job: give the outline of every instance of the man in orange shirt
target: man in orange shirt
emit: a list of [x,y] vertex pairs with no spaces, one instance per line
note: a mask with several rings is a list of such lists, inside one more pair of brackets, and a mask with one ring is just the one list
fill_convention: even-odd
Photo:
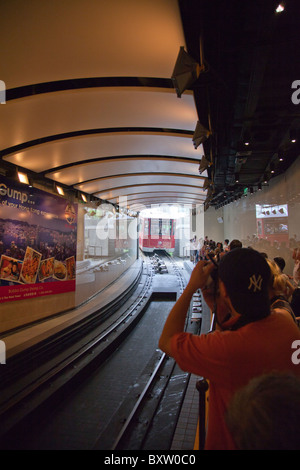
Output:
[[[292,320],[279,313],[270,313],[269,289],[270,281],[270,269],[265,259],[255,250],[244,248],[238,248],[223,255],[218,268],[218,296],[213,299],[208,284],[215,266],[211,262],[200,261],[194,269],[187,286],[169,314],[159,341],[159,347],[167,354],[173,357],[181,368],[209,380],[209,411],[208,426],[205,449],[235,449],[236,447],[225,423],[225,413],[229,403],[235,392],[243,387],[254,377],[273,371],[290,371],[300,377],[300,366],[292,362],[293,347],[294,340],[300,340],[300,331]],[[185,318],[194,292],[199,288],[202,290],[205,300],[212,310],[216,302],[216,315],[219,326],[218,330],[199,336],[184,332]]]

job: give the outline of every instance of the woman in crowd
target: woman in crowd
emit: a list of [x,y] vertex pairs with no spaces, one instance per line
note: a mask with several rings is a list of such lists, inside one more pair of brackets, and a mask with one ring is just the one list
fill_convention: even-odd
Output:
[[273,310],[280,311],[296,322],[295,315],[290,304],[289,300],[291,300],[294,288],[285,275],[281,271],[279,267],[276,262],[266,258],[266,260],[269,265],[271,272],[271,284],[269,289],[271,308]]

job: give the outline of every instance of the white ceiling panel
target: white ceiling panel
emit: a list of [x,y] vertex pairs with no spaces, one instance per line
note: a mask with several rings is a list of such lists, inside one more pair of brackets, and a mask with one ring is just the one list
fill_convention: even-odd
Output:
[[144,87],[104,87],[87,89],[59,91],[55,93],[49,93],[8,101],[0,113],[0,124],[1,128],[0,145],[4,149],[37,139],[58,135],[88,130],[139,127],[173,129],[194,131],[197,116],[192,93],[187,93],[180,99],[175,99],[173,90]]
[[100,192],[96,193],[101,199],[110,200],[119,197],[125,198],[131,195],[135,194],[142,193],[146,196],[155,192],[161,193],[166,191],[175,192],[176,194],[185,193],[189,193],[189,195],[194,195],[196,199],[199,197],[206,195],[206,191],[204,191],[200,188],[193,186],[188,187],[183,185],[183,186],[172,184],[157,184],[155,183],[151,185],[142,185],[137,184],[129,188],[125,187],[107,191],[107,190]]
[[[123,203],[127,202],[131,204],[134,201],[143,201],[152,199],[157,198],[167,200],[173,199],[178,201],[178,199],[195,201],[196,197],[195,193],[189,193],[187,188],[185,191],[176,192],[174,191],[156,191],[152,190],[151,192],[138,192],[134,194],[127,195],[126,197],[118,196],[114,198],[110,198],[109,202],[118,204],[122,205]],[[202,202],[206,195],[204,194],[198,194],[198,200]]]
[[171,78],[180,47],[186,47],[179,6],[176,0],[54,0],[50,2],[14,0],[5,2],[1,7],[2,27],[0,31],[2,69],[0,78],[6,85],[6,104],[0,107],[0,146],[1,164],[9,174],[12,167],[27,168],[32,184],[44,184],[52,190],[54,181],[64,186],[75,194],[79,190],[106,200],[128,196],[133,204],[136,192],[140,203],[172,201],[197,202],[205,199],[207,193],[202,188],[207,172],[199,174],[199,163],[204,153],[202,145],[195,149],[192,138],[198,120],[193,91],[186,90],[179,100],[176,94]]
[[47,173],[46,176],[54,180],[59,181],[67,185],[73,185],[79,182],[85,182],[92,179],[95,179],[95,175],[102,179],[110,176],[131,174],[135,173],[137,175],[148,172],[167,173],[171,171],[176,174],[196,176],[199,180],[199,185],[204,178],[199,175],[199,164],[197,161],[171,158],[152,158],[148,157],[127,157],[123,159],[119,158],[108,160],[104,160],[95,162],[85,163],[77,167],[75,173],[73,166],[51,173]]
[[[205,197],[200,198],[196,199],[192,196],[187,196],[179,194],[170,195],[166,194],[154,193],[148,194],[150,195],[139,197],[138,195],[135,197],[128,197],[124,202],[121,198],[122,207],[131,207],[137,204],[140,206],[144,206],[157,204],[177,204],[189,206],[194,205],[201,205],[205,199]],[[114,203],[113,201],[109,201],[110,203]],[[162,196],[164,202],[162,203]]]
[[190,136],[184,137],[165,135],[158,135],[150,132],[146,134],[142,133],[122,133],[104,134],[71,138],[39,145],[27,149],[4,157],[5,160],[24,167],[36,172],[41,172],[58,167],[76,162],[84,162],[85,160],[101,158],[110,156],[133,155],[162,155],[177,156],[191,158],[199,161],[203,153],[200,148],[195,150]]
[[99,179],[89,182],[77,185],[75,187],[89,193],[95,193],[106,190],[133,186],[137,185],[162,184],[171,184],[187,186],[202,187],[202,181],[197,177],[190,177],[177,175],[173,174],[145,173],[140,175],[132,174],[129,176],[113,176],[103,179]]

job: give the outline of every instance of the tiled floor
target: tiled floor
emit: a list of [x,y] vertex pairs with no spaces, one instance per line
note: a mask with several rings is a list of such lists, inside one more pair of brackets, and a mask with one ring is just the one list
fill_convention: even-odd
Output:
[[183,404],[179,417],[175,433],[174,434],[171,450],[193,450],[196,435],[198,418],[198,412],[199,394],[196,388],[196,382],[200,378],[194,375],[191,375]]
[[[196,384],[200,377],[191,374],[182,407],[173,439],[172,445],[170,450],[189,450],[198,449],[198,442],[195,442],[197,438],[197,428],[199,412],[199,393],[196,388]],[[207,333],[210,327],[210,311],[202,298],[202,318],[201,333]],[[191,262],[187,261],[184,263],[186,268],[190,273],[194,266]]]

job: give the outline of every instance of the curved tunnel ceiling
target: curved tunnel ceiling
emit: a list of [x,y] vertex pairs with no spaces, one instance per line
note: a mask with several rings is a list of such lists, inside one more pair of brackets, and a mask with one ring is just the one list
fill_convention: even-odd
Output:
[[2,47],[2,69],[0,78],[6,85],[6,103],[0,107],[0,148],[2,161],[29,170],[32,174],[117,204],[127,198],[129,206],[138,210],[143,207],[161,203],[200,204],[206,200],[206,191],[203,187],[207,172],[199,173],[199,166],[203,153],[202,145],[195,149],[192,140],[198,117],[192,92],[187,92],[178,100],[172,84],[171,77],[180,46],[186,46],[178,3],[173,0],[160,0],[60,1],[56,0],[49,2],[15,0],[4,4],[1,9],[2,27],[0,32]]

